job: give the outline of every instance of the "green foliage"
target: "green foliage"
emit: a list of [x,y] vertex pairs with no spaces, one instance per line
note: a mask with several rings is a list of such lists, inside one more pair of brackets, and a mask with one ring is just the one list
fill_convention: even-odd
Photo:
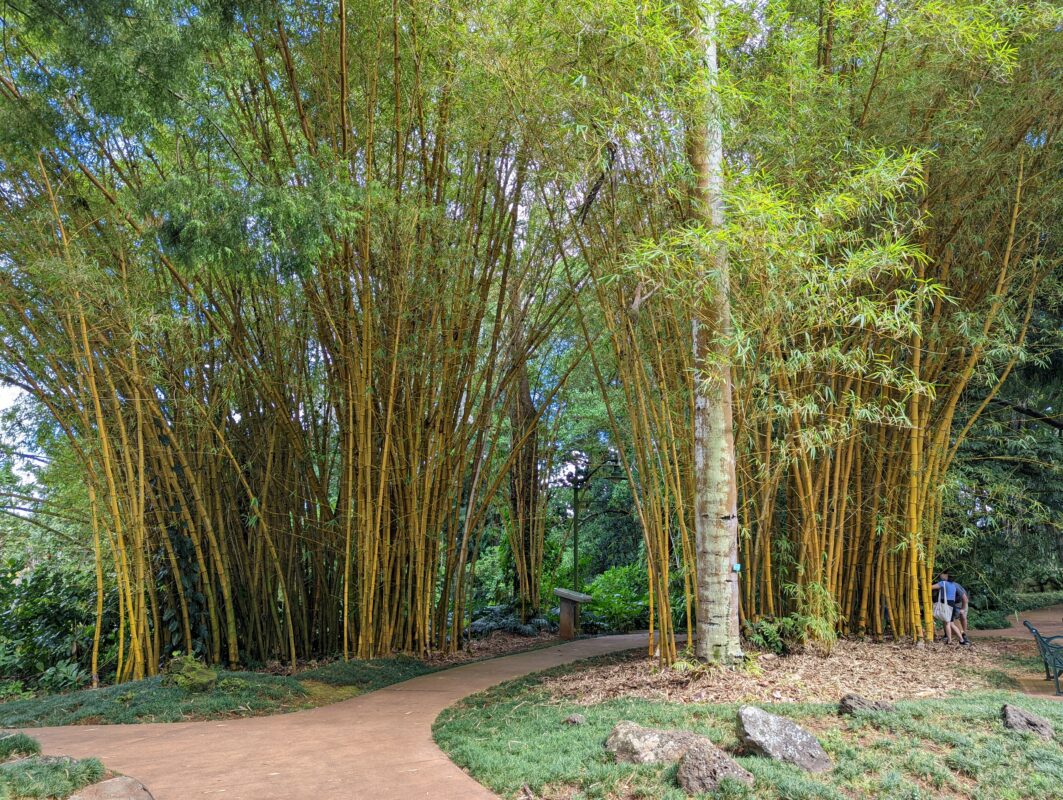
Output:
[[1000,609],[992,609],[990,610],[980,610],[971,613],[969,621],[970,627],[977,630],[997,630],[1011,627],[1015,621],[1008,613]]
[[[902,800],[944,796],[967,800],[1049,800],[1057,798],[1063,771],[1063,751],[1059,737],[1049,742],[1005,730],[1000,721],[1000,704],[1010,702],[1048,718],[1063,731],[1063,705],[1010,693],[986,693],[941,699],[899,702],[895,713],[839,718],[833,705],[785,704],[767,706],[773,712],[810,725],[834,762],[834,770],[817,776],[762,758],[740,755],[737,760],[757,779],[753,788],[729,787],[718,796],[735,800],[843,799],[851,796]],[[504,797],[515,797],[525,783],[538,795],[550,787],[570,787],[578,798],[606,798],[620,795],[670,800],[683,800],[685,795],[675,784],[675,766],[617,764],[601,745],[616,722],[630,719],[646,726],[691,730],[708,736],[723,749],[738,749],[734,718],[736,706],[621,699],[585,706],[551,699],[539,686],[543,674],[559,674],[574,668],[570,667],[520,679],[478,694],[443,712],[433,728],[437,743],[479,781]],[[566,716],[577,711],[587,718],[586,726],[562,725]]]
[[970,616],[970,627],[982,630],[991,630],[1007,628],[1020,623],[1023,612],[1063,604],[1063,591],[1052,591],[1035,593],[1006,593],[996,608],[974,610]]
[[5,761],[13,757],[35,755],[40,753],[40,746],[37,741],[23,733],[12,733],[0,737],[0,762]]
[[37,682],[42,690],[52,692],[60,692],[78,688],[89,682],[91,675],[77,663],[70,660],[62,660],[48,667],[40,676]]
[[8,680],[4,681],[0,681],[0,702],[8,700],[25,698],[33,696],[33,692],[27,691],[22,681],[16,680]]
[[[93,573],[79,565],[46,561],[30,566],[21,561],[13,560],[5,563],[0,570],[0,677],[37,685],[45,691],[63,691],[81,686],[88,682],[92,640],[95,621],[96,589]],[[106,605],[104,647],[113,646],[116,634],[113,628],[114,598],[109,596]]]
[[150,722],[174,722],[192,719],[207,719],[275,713],[303,706],[307,690],[294,678],[253,673],[220,671],[218,685],[209,692],[190,692],[175,686],[164,686],[161,676],[107,687],[0,703],[0,727],[33,727],[78,724],[108,724]]
[[366,692],[436,671],[440,669],[417,659],[406,656],[393,657],[369,660],[338,660],[326,665],[301,672],[297,676],[299,680],[312,680],[335,686],[346,686],[357,687],[361,692]]
[[765,618],[746,623],[744,633],[747,640],[754,647],[781,655],[803,652],[807,646],[827,654],[837,639],[837,607],[830,593],[818,584],[799,585],[790,583],[784,588],[787,595],[794,599],[796,607],[804,610],[772,618]]
[[0,800],[27,800],[31,798],[62,798],[86,786],[100,781],[105,777],[106,771],[98,759],[75,760],[71,758],[34,756],[26,759],[0,765]]
[[646,569],[640,564],[631,564],[610,568],[594,579],[586,591],[594,598],[587,610],[605,625],[608,630],[621,633],[646,628],[649,622],[648,587]]
[[747,642],[755,648],[781,655],[801,653],[809,646],[828,649],[835,637],[834,629],[827,626],[822,619],[796,613],[781,617],[764,618],[745,625],[744,634]]
[[1063,591],[1043,591],[1045,592],[1034,593],[1020,592],[1015,594],[1015,602],[1014,609],[1017,611],[1029,611],[1056,605],[1063,605]]
[[[1032,595],[1044,593],[1054,593],[1063,598],[1063,566],[1057,563],[1041,563],[1031,564],[1017,587],[1020,591],[1020,596],[1032,597]],[[1023,603],[1030,601],[1017,598],[1017,602]],[[1039,606],[1021,606],[1025,608],[1033,608]]]
[[[1016,591],[1029,595],[1063,589],[1063,443],[1058,426],[1058,409],[1063,403],[1063,296],[1055,276],[1034,311],[1028,358],[1016,369],[971,432],[960,451],[946,491],[938,564],[951,569],[971,593],[974,606],[1009,611],[1034,609],[1032,597],[1017,598]],[[979,402],[985,390],[981,388],[967,403]]]

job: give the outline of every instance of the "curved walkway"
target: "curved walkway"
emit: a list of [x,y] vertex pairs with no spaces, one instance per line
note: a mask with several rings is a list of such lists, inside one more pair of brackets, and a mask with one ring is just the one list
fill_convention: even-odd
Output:
[[970,635],[977,638],[995,638],[1016,639],[1033,641],[1030,632],[1022,625],[1022,621],[1028,621],[1034,626],[1045,636],[1063,635],[1063,604],[1019,613],[1017,622],[1014,614],[1008,616],[1012,624],[1008,629],[971,630]]
[[438,713],[462,698],[503,681],[573,661],[646,645],[645,633],[587,639],[470,664],[429,674],[336,704],[289,714],[222,721],[157,724],[88,726],[31,729],[27,732],[39,740],[45,753],[100,758],[108,768],[135,777],[148,786],[158,800],[194,800],[201,798],[244,800],[494,800],[494,795],[453,764],[433,742],[431,727]]

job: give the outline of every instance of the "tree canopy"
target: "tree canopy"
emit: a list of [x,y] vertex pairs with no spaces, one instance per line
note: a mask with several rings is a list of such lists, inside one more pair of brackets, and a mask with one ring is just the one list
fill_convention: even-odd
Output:
[[[733,449],[734,550],[712,566],[737,587],[742,621],[792,614],[817,637],[853,632],[921,639],[932,636],[930,580],[942,554],[961,559],[972,531],[1006,524],[1058,536],[1058,368],[1060,229],[1063,103],[1063,9],[1056,2],[873,0],[602,1],[139,0],[33,1],[0,10],[0,379],[23,393],[6,426],[8,525],[18,546],[91,562],[98,599],[91,670],[141,678],[175,648],[227,663],[457,648],[483,577],[477,562],[504,551],[521,614],[539,615],[560,575],[570,470],[613,459],[619,482],[593,496],[640,536],[650,626],[662,633],[661,658],[675,658],[675,630],[691,631],[721,590],[698,561],[697,409],[722,409],[718,376],[725,374]],[[1036,521],[1019,508],[1001,520],[1016,484],[1032,493],[1047,469],[1055,482]],[[699,187],[705,143],[718,140],[718,198]]]

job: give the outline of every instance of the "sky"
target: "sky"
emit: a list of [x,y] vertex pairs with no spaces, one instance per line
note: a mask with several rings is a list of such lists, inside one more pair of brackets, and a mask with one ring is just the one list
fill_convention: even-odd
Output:
[[0,383],[0,412],[10,407],[22,392],[22,390],[16,387],[10,386]]

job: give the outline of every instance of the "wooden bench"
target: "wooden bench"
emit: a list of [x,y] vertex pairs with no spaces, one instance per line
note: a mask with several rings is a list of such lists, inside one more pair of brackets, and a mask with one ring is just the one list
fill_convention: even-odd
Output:
[[579,630],[579,605],[590,602],[594,599],[589,595],[574,591],[555,587],[554,593],[560,600],[560,638],[568,640],[576,638]]
[[1023,625],[1031,632],[1035,639],[1045,668],[1046,680],[1054,680],[1057,696],[1062,694],[1060,687],[1060,676],[1063,672],[1063,635],[1043,637],[1036,628],[1027,621],[1023,621]]

